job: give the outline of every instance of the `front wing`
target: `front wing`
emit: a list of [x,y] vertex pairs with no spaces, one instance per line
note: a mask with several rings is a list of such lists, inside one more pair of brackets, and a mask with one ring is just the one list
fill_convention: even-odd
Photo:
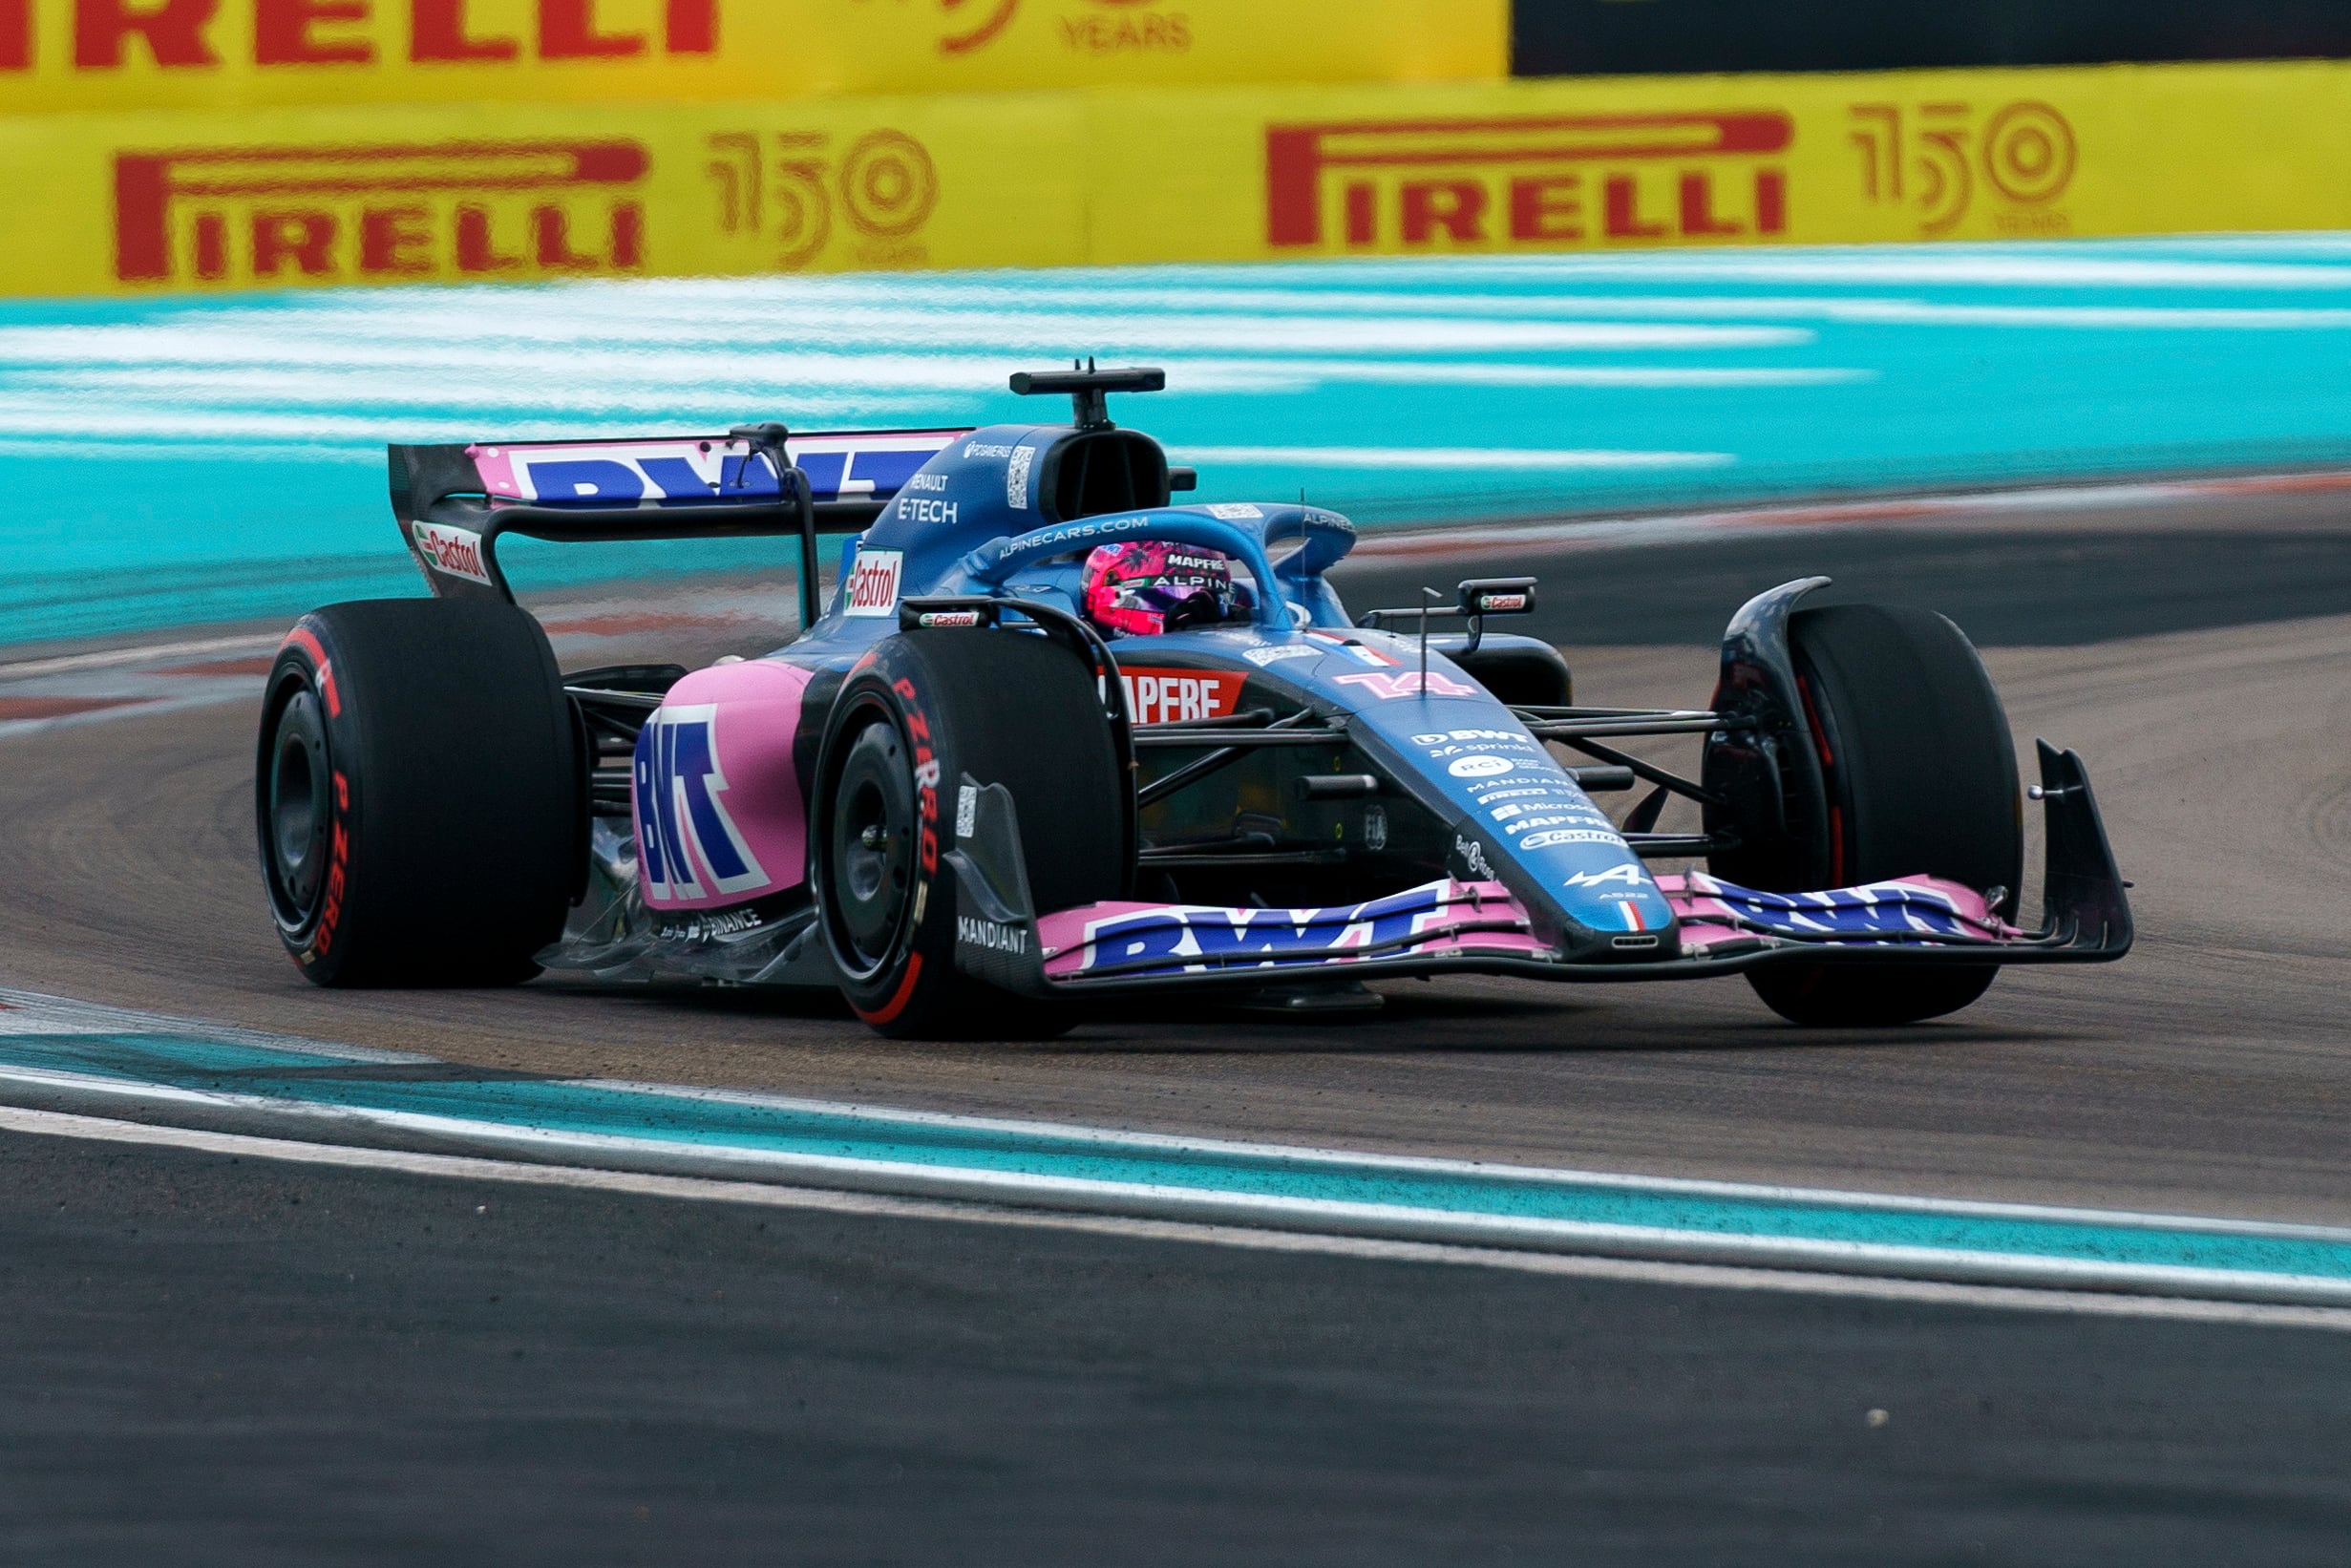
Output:
[[1696,872],[1656,879],[1677,917],[1675,934],[1619,935],[1605,958],[1568,961],[1540,937],[1523,906],[1500,883],[1439,879],[1360,904],[1313,908],[1241,908],[1123,901],[1030,916],[1009,795],[975,784],[975,831],[950,854],[958,865],[959,966],[989,983],[1026,994],[1072,996],[1196,985],[1261,985],[1280,979],[1403,977],[1452,973],[1501,973],[1563,981],[1620,982],[1703,978],[1780,963],[1996,964],[2111,961],[2128,953],[2134,936],[2126,896],[2079,756],[2040,746],[2047,843],[2041,929],[2027,933],[2001,920],[1980,891],[1922,875],[1836,890],[1786,894],[1749,890]]

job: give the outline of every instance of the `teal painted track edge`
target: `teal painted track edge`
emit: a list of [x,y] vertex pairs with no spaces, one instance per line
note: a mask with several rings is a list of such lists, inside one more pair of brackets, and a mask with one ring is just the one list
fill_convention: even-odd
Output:
[[0,1083],[103,1100],[250,1115],[420,1138],[555,1162],[1099,1214],[1479,1246],[1962,1282],[2332,1306],[2351,1305],[2351,1230],[1713,1183],[1151,1136],[638,1085],[480,1074],[429,1061],[165,1034],[75,1033],[0,1036]]
[[[1202,470],[1201,501],[1310,496],[1370,528],[2086,478],[2336,465],[2351,448],[2351,247],[2340,235],[2305,234],[1443,258],[267,292],[0,303],[0,643],[26,644],[291,618],[330,600],[423,591],[386,514],[382,442],[655,434],[776,417],[803,429],[984,423],[1036,414],[1003,388],[1003,372],[1083,350],[1165,365],[1172,388],[1123,413]],[[512,547],[525,595],[726,572],[787,583],[790,557],[771,540]]]

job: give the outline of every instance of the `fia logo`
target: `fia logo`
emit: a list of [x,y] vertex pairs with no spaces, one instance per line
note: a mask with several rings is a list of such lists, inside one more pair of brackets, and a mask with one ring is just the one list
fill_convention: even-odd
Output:
[[640,733],[633,762],[634,798],[641,882],[647,902],[664,903],[749,892],[767,886],[770,880],[726,809],[722,798],[728,788],[715,743],[713,704],[658,710]]

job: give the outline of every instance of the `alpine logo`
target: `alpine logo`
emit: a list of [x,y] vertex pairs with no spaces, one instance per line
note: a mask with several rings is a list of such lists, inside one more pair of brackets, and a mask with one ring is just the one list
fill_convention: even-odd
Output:
[[844,597],[844,614],[853,617],[886,617],[896,614],[903,559],[902,551],[859,548]]
[[771,880],[728,812],[723,798],[728,789],[715,738],[715,704],[658,710],[640,733],[633,762],[634,801],[641,885],[647,903],[659,904],[749,892],[766,887]]
[[440,573],[488,586],[497,585],[484,565],[482,556],[482,535],[467,530],[416,521],[412,528],[420,552],[429,564]]
[[1597,871],[1578,871],[1565,878],[1562,885],[1573,888],[1594,888],[1620,882],[1638,888],[1643,885],[1648,879],[1642,868],[1631,861]]

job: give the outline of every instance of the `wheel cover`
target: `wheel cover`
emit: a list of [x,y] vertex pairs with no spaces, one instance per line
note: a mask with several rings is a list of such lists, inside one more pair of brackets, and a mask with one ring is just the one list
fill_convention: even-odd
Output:
[[900,950],[908,921],[919,833],[910,762],[904,741],[894,725],[878,714],[858,733],[846,752],[832,789],[825,896],[846,961],[860,977],[880,971]]
[[290,930],[306,925],[315,911],[326,876],[328,841],[332,824],[331,772],[324,728],[315,697],[305,689],[296,692],[281,710],[269,752],[263,843],[273,904],[280,922]]

